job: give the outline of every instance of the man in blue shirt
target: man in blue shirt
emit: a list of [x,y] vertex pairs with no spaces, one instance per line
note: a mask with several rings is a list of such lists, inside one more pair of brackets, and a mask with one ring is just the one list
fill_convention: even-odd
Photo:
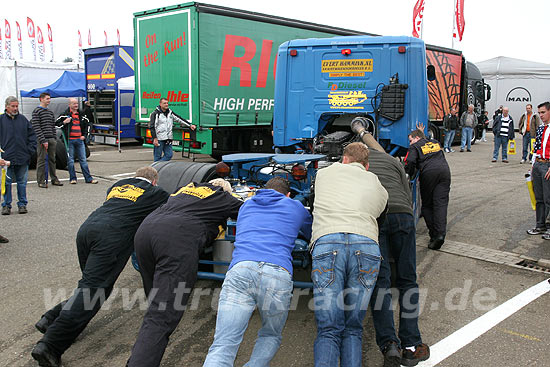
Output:
[[268,366],[279,348],[282,338],[281,334],[286,321],[291,300],[293,287],[292,276],[292,249],[300,230],[308,240],[311,235],[311,215],[300,202],[290,199],[290,189],[287,181],[279,177],[275,177],[268,181],[264,189],[258,191],[256,195],[244,203],[239,212],[235,245],[232,261],[222,287],[218,308],[215,336],[204,365],[210,367],[233,366],[237,352],[252,313],[257,305],[262,321],[262,327],[259,331],[257,340],[250,359],[246,366]]

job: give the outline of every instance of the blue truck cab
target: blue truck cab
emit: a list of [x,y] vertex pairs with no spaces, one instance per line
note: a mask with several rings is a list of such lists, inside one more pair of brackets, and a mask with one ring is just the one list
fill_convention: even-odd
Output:
[[285,152],[299,151],[324,154],[335,160],[341,155],[342,145],[357,138],[350,130],[349,124],[353,118],[360,116],[365,117],[369,123],[368,129],[377,139],[387,152],[395,156],[404,156],[409,146],[408,135],[420,122],[428,127],[428,99],[425,43],[417,38],[407,37],[347,36],[321,39],[302,39],[285,42],[279,47],[276,76],[273,131],[275,147]]
[[129,90],[119,88],[119,79],[134,76],[134,54],[132,46],[106,46],[88,49],[84,50],[87,94],[87,98],[94,116],[91,134],[95,142],[116,145],[120,139],[129,138],[138,138],[135,133],[134,87]]

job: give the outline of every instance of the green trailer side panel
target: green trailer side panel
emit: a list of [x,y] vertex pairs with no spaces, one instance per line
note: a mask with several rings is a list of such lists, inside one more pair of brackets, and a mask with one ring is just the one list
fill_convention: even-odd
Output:
[[225,126],[248,126],[257,124],[266,125],[271,124],[273,111],[275,70],[278,47],[284,42],[292,39],[320,37],[332,37],[332,34],[296,28],[251,20],[198,12],[199,24],[199,37],[200,123],[202,127]]
[[150,115],[158,104],[161,97],[168,98],[171,109],[179,115],[191,121],[193,117],[194,95],[192,74],[195,69],[191,58],[195,47],[193,43],[195,39],[192,34],[192,21],[194,9],[189,8],[185,9],[174,9],[167,12],[135,17],[135,26],[136,99],[137,121],[148,121]]

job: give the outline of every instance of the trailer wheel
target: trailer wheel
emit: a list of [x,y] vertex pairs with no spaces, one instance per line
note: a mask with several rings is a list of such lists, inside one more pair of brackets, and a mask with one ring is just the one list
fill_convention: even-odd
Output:
[[169,193],[174,193],[177,189],[190,183],[191,182],[206,182],[217,177],[216,170],[216,164],[211,163],[189,162],[163,161],[152,163],[152,166],[158,171],[159,175],[158,185]]
[[66,149],[65,144],[63,140],[58,138],[56,142],[56,168],[59,169],[63,170],[67,170],[68,158],[68,153]]
[[438,141],[440,141],[440,136],[438,127],[433,124],[430,123],[428,126],[428,138],[430,139],[434,139]]

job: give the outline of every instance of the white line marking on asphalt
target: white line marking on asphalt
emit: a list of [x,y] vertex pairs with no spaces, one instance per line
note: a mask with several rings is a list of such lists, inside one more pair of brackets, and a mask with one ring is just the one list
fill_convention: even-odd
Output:
[[102,154],[100,153],[91,153],[90,156],[99,156]]
[[437,343],[430,348],[430,359],[417,365],[420,367],[426,367],[435,366],[494,327],[501,322],[544,294],[550,292],[550,278],[533,286],[493,309]]

